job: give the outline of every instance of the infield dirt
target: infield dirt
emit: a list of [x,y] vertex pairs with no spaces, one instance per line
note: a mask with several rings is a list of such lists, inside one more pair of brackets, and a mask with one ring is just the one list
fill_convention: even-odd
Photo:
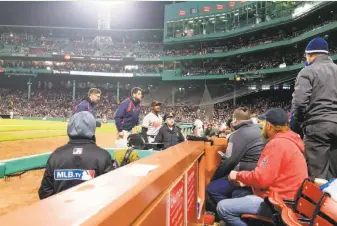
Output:
[[[12,178],[8,181],[0,178],[0,216],[12,211],[39,201],[37,193],[44,171],[45,170],[38,170],[36,171],[31,171],[24,174],[20,177]],[[29,155],[40,154],[53,151],[60,146],[68,142],[68,137],[65,136],[61,137],[44,138],[24,140],[0,142],[0,160],[20,157]],[[116,137],[116,133],[97,134],[97,144],[101,147],[113,147]]]

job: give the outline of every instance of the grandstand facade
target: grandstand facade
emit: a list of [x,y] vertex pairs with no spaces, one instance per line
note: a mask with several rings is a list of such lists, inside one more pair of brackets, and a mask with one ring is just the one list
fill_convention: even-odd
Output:
[[[0,88],[9,88],[21,90],[24,98],[36,99],[37,93],[52,91],[64,91],[70,107],[88,88],[95,87],[101,88],[107,95],[106,104],[117,105],[128,93],[133,86],[140,86],[146,90],[145,105],[155,98],[169,106],[213,106],[234,99],[233,104],[237,103],[236,99],[263,90],[287,90],[292,89],[294,79],[304,64],[303,52],[308,40],[318,36],[324,37],[329,42],[332,59],[337,61],[336,32],[337,24],[336,20],[337,2],[258,2],[238,1],[220,2],[206,1],[204,2],[185,2],[166,5],[165,14],[164,29],[137,30],[87,29],[79,28],[16,26],[4,25],[0,26],[0,73],[1,79]],[[111,42],[97,42],[97,37],[108,37]],[[203,98],[206,91],[210,94],[207,101]],[[6,90],[1,92],[13,98]]]

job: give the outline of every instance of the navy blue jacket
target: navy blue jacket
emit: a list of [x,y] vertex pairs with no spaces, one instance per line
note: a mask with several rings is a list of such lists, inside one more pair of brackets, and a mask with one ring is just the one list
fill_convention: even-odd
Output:
[[92,104],[90,100],[88,99],[90,98],[84,98],[76,107],[75,105],[74,112],[75,113],[81,112],[83,111],[87,111],[93,114],[93,115],[96,119],[95,107],[93,103]]
[[131,131],[133,127],[137,126],[139,124],[140,104],[135,102],[132,98],[127,98],[120,104],[116,112],[115,117],[115,123],[119,133],[123,130],[130,131]]

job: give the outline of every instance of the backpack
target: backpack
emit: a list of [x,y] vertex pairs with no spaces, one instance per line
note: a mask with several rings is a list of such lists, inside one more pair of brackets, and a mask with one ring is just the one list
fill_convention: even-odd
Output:
[[115,151],[115,160],[117,169],[119,167],[120,167],[124,166],[132,162],[139,160],[140,158],[138,154],[135,150],[135,148],[131,147],[126,150],[121,150]]

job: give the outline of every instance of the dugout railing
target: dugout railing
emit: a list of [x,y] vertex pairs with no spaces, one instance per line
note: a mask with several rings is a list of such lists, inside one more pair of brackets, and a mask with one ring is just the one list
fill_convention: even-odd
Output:
[[160,152],[148,156],[126,166],[72,188],[66,191],[24,208],[0,217],[1,225],[32,225],[36,226],[71,225],[116,225],[120,226],[139,225],[164,225],[202,225],[202,214],[204,210],[205,189],[220,161],[219,151],[225,151],[227,144],[227,139],[215,138],[213,146],[209,142],[193,141],[187,141]]

